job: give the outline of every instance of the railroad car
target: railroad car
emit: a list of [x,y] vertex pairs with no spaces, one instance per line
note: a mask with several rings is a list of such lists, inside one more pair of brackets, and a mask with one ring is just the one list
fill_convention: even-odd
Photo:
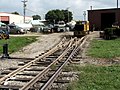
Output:
[[76,24],[73,31],[74,31],[74,36],[78,37],[85,36],[87,34],[89,34],[89,21],[76,21]]

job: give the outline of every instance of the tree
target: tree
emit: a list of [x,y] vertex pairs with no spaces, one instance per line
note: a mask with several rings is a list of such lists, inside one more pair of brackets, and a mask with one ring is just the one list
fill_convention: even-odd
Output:
[[41,17],[38,15],[33,15],[32,18],[33,16],[33,20],[41,20]]
[[[46,15],[45,14],[45,19],[49,21],[51,23],[55,23],[59,21],[63,21],[68,22],[68,16],[69,16],[69,21],[73,20],[72,19],[72,12],[71,12],[67,10],[63,10],[55,9],[57,10],[52,10],[48,11]],[[69,15],[68,15],[68,14],[69,14]]]
[[54,23],[57,17],[56,13],[54,11],[50,11],[45,15],[45,19],[52,23]]
[[15,11],[15,12],[10,13],[12,14],[21,15],[19,13]]
[[49,11],[48,12],[45,16],[45,19],[52,23],[55,23],[59,21],[64,20],[65,17],[64,16],[63,12],[62,12],[58,9]]
[[64,20],[66,23],[71,21],[73,19],[72,15],[73,16],[72,12],[71,12],[68,10],[62,10],[62,11],[64,14],[65,19]]

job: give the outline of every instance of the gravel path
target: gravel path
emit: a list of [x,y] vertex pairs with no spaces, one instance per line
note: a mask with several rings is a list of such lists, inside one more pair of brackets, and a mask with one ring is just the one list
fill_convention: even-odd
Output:
[[[10,57],[25,58],[34,58],[45,51],[48,50],[60,41],[64,34],[65,35],[70,35],[73,33],[69,32],[64,32],[66,33],[60,33],[46,34],[38,34],[36,35],[35,33],[35,36],[40,36],[36,39],[38,39],[37,41],[25,47],[23,47],[23,49],[17,52],[11,54]],[[21,61],[17,59],[0,59],[0,71],[2,71],[4,69],[12,67],[17,67],[19,62]],[[21,34],[20,36],[22,36]],[[30,36],[29,34],[28,36]]]

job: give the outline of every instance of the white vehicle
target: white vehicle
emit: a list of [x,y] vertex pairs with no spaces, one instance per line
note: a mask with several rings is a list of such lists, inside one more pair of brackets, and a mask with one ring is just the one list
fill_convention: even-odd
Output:
[[59,32],[62,31],[66,31],[66,26],[65,28],[66,25],[64,21],[60,21],[56,24],[54,24],[54,27],[57,27],[57,31]]
[[27,31],[29,31],[31,27],[32,28],[33,27],[32,24],[29,24],[24,23],[20,24],[14,24],[26,30]]

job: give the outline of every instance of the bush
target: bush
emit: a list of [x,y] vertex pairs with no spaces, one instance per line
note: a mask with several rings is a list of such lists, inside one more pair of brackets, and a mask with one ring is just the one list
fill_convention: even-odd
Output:
[[118,32],[117,28],[105,28],[104,31],[104,39],[110,40],[116,38],[117,36],[117,30]]
[[116,28],[115,34],[119,37],[120,37],[120,28]]

